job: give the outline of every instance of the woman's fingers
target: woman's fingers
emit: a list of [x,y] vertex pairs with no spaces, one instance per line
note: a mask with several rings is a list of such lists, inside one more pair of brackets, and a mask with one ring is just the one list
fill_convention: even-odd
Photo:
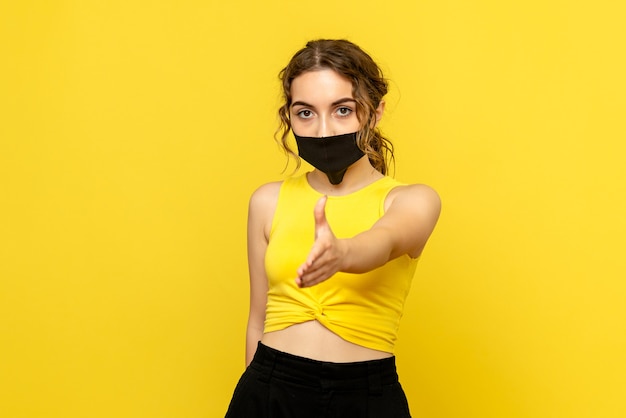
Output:
[[328,197],[324,196],[318,200],[314,209],[315,229],[315,242],[304,263],[298,268],[296,282],[301,287],[305,287],[317,284],[329,278],[338,271],[340,262],[339,240],[336,239],[327,221],[325,213],[325,208]]
[[327,230],[329,231],[330,229],[326,219],[325,208],[327,200],[327,196],[323,196],[318,200],[314,209],[315,229],[315,239],[317,240],[320,234],[324,234]]

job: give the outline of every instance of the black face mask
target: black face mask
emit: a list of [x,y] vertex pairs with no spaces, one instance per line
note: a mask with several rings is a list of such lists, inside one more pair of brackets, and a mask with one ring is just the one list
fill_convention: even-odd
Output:
[[360,159],[365,154],[358,147],[356,141],[356,133],[352,133],[320,138],[312,137],[302,137],[294,134],[298,148],[299,156],[309,163],[313,166],[326,174],[331,184],[336,185],[341,182],[348,167]]

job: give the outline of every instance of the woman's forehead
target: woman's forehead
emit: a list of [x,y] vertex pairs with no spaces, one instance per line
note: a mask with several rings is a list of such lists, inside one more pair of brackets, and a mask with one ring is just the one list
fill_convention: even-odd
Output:
[[320,69],[322,70],[310,71],[303,73],[294,79],[291,85],[291,93],[293,101],[303,101],[312,100],[325,101],[329,100],[332,102],[338,99],[347,97],[352,98],[352,84],[350,80],[331,69]]

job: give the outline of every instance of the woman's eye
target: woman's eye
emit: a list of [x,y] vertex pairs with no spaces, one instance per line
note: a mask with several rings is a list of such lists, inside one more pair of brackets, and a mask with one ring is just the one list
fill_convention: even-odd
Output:
[[302,111],[297,112],[297,114],[300,118],[307,119],[311,117],[312,117],[313,114],[311,110],[306,109],[300,110]]
[[344,117],[349,115],[352,113],[352,109],[351,109],[347,107],[341,107],[337,109],[337,114],[340,116]]

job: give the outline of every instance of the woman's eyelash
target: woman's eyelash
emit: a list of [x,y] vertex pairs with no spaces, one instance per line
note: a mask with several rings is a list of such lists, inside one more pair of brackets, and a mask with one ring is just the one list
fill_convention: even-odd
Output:
[[342,106],[337,109],[337,113],[341,116],[346,116],[352,113],[353,110],[352,109],[348,107]]
[[[352,108],[344,106],[343,106],[336,108],[335,113],[342,117],[348,116],[354,111]],[[309,109],[303,109],[296,112],[296,115],[302,118],[307,119],[313,116],[313,111]]]

